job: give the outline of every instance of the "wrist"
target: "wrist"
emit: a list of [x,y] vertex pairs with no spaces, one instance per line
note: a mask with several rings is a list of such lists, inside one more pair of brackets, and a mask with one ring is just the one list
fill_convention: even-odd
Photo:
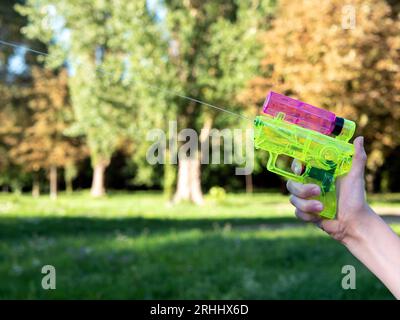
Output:
[[374,223],[379,216],[370,208],[368,204],[365,204],[364,208],[359,211],[355,218],[347,222],[344,228],[344,234],[342,242],[347,248],[351,249],[351,247],[356,246],[360,244],[365,242],[369,235]]

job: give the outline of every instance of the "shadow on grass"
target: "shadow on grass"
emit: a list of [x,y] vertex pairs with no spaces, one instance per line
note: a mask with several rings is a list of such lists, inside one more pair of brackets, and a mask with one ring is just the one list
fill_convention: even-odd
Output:
[[[291,299],[342,299],[392,298],[387,290],[339,244],[311,229],[300,228],[286,230],[284,226],[298,226],[294,218],[238,219],[156,219],[130,218],[114,219],[54,217],[35,219],[0,218],[0,257],[3,262],[0,266],[0,298],[47,299],[63,299],[67,298],[86,299]],[[40,284],[43,276],[40,271],[43,264],[51,264],[57,268],[57,289],[52,291],[43,290]],[[342,265],[353,264],[357,271],[357,290],[346,291],[341,288]],[[277,234],[271,234],[270,228],[279,229]],[[246,229],[264,227],[253,232]]]
[[237,228],[282,228],[291,225],[300,225],[300,221],[294,218],[237,218],[215,219],[211,218],[199,219],[174,219],[142,218],[138,217],[130,218],[105,218],[107,219],[84,217],[46,217],[24,218],[10,218],[0,218],[0,239],[11,238],[19,238],[28,237],[32,235],[55,236],[61,235],[98,234],[98,235],[119,232],[135,235],[145,232],[148,233],[157,233],[168,232],[172,230],[181,231],[190,229],[213,230],[226,227]]
[[391,224],[400,224],[400,215],[396,213],[397,214],[387,214],[381,215],[381,216],[386,223]]

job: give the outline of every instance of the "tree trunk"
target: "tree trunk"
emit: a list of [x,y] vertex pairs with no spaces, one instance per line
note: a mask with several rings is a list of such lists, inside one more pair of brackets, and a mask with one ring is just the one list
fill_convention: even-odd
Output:
[[66,192],[69,194],[71,194],[73,191],[72,179],[68,178],[68,180],[67,178],[65,182],[66,184]]
[[92,178],[91,195],[94,197],[100,197],[105,195],[105,171],[108,164],[108,161],[103,160],[96,163],[94,167],[93,180]]
[[57,167],[55,166],[51,166],[50,169],[50,198],[52,199],[56,199],[57,197]]
[[33,176],[32,191],[32,195],[35,199],[36,198],[40,196],[40,186],[39,179],[37,174],[35,174]]
[[[177,188],[173,199],[173,203],[177,203],[183,200],[192,202],[201,206],[204,202],[203,194],[201,187],[201,162],[200,164],[201,154],[197,154],[192,157],[184,157],[181,159],[179,159],[178,165],[178,169]],[[212,118],[208,117],[205,121],[203,127],[201,131],[199,140],[200,144],[204,143],[206,139],[208,139],[212,126]]]
[[192,202],[200,205],[204,203],[201,187],[200,170],[200,160],[197,156],[193,158],[187,158],[179,159],[178,168],[178,176],[177,189],[172,202],[177,203],[183,200]]
[[374,173],[370,172],[369,171],[366,175],[365,182],[366,180],[366,189],[368,193],[372,193],[373,191],[374,183],[373,185],[374,177]]
[[247,174],[249,175],[245,175],[246,191],[246,193],[253,193],[253,183],[252,174]]
[[167,149],[165,154],[166,158],[166,162],[164,165],[164,170],[163,189],[164,195],[168,202],[169,203],[174,200],[173,199],[174,192],[176,173],[175,167],[174,165],[170,163],[170,158],[169,149]]
[[67,193],[70,194],[73,192],[73,181],[76,177],[78,175],[78,171],[76,166],[72,161],[71,163],[67,163],[64,167],[64,177],[66,188]]

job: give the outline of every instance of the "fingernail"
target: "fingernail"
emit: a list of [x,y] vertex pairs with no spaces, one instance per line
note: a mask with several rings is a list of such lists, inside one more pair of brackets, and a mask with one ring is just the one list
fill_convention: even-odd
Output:
[[302,165],[298,162],[296,161],[294,164],[294,171],[296,175],[300,175],[302,170]]
[[364,144],[364,138],[365,137],[361,136],[360,140],[360,144],[363,148]]
[[312,190],[312,194],[316,196],[320,194],[320,189],[318,187],[314,187]]
[[318,203],[314,205],[315,210],[320,211],[324,210],[323,209],[323,205],[320,203]]

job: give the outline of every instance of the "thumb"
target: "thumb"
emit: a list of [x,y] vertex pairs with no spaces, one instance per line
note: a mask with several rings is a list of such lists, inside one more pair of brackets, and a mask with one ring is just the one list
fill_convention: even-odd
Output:
[[367,156],[364,147],[364,137],[360,136],[361,137],[357,137],[354,141],[355,152],[352,163],[352,167],[349,173],[349,175],[353,177],[354,178],[360,178],[364,179],[365,163],[366,165]]

